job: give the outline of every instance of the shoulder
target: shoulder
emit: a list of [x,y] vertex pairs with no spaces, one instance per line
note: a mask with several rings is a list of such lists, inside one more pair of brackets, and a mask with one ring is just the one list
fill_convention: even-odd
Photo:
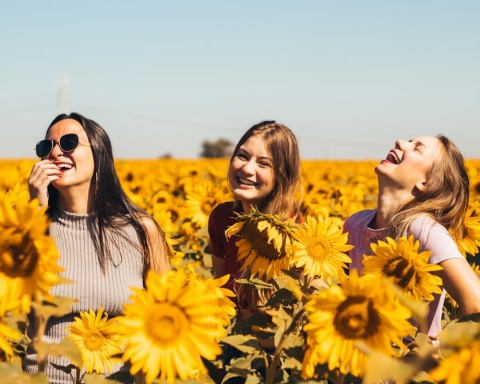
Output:
[[363,210],[353,214],[346,219],[344,226],[344,231],[347,232],[351,230],[353,228],[359,226],[367,225],[372,220],[376,213],[376,210]]
[[208,230],[211,237],[218,237],[222,238],[226,229],[230,226],[236,222],[236,214],[234,210],[234,201],[229,201],[231,202],[222,203],[218,205],[214,208],[210,214],[208,224]]
[[149,234],[156,234],[160,233],[163,234],[163,232],[158,224],[152,216],[145,214],[146,215],[141,215],[137,216],[139,222],[145,229]]
[[433,234],[444,234],[451,237],[446,228],[434,220],[434,219],[427,215],[420,215],[414,219],[410,225],[409,233],[413,234],[416,238],[419,238]]
[[435,264],[448,259],[457,258],[463,258],[455,241],[446,228],[427,215],[421,215],[414,220],[410,226],[409,231],[420,243],[421,250],[428,250],[432,252],[430,259],[430,262]]
[[234,201],[228,201],[230,202],[225,202],[217,205],[212,211],[210,215],[216,216],[219,215],[225,215],[223,214],[232,215],[233,213]]
[[211,212],[209,216],[209,226],[217,222],[225,222],[235,218],[236,215],[234,211],[234,201],[229,202],[221,203],[214,208]]

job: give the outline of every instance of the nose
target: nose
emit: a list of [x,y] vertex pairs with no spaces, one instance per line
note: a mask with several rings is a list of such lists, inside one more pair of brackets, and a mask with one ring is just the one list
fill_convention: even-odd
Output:
[[400,139],[399,139],[395,141],[395,148],[402,150],[405,148],[408,142],[404,140]]
[[252,160],[248,161],[243,165],[242,170],[245,174],[249,175],[253,175],[254,173],[254,162],[255,161]]
[[59,156],[60,155],[64,153],[60,147],[59,143],[56,141],[54,141],[53,148],[49,156],[50,157],[54,158]]

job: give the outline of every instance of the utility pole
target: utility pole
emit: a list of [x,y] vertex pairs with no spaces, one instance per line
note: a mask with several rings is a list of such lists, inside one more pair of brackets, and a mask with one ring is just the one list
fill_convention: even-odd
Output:
[[66,114],[70,113],[69,94],[68,80],[67,75],[63,74],[58,77],[57,84],[57,110],[58,114],[66,113]]

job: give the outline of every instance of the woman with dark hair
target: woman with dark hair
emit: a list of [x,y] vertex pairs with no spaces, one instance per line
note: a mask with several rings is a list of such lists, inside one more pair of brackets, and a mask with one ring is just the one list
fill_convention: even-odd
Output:
[[397,140],[385,159],[375,167],[379,188],[377,209],[360,211],[348,218],[344,226],[344,231],[348,233],[348,243],[355,247],[349,252],[352,262],[349,268],[361,271],[364,255],[372,255],[370,244],[389,237],[397,241],[402,237],[412,236],[421,243],[419,251],[431,251],[429,263],[438,265],[443,268],[435,273],[442,278],[444,292],[435,295],[429,306],[428,327],[427,334],[434,339],[441,330],[442,309],[447,291],[459,306],[461,315],[480,311],[480,283],[475,273],[460,252],[452,235],[460,239],[464,236],[465,227],[463,223],[469,202],[469,179],[463,156],[455,145],[445,136],[422,136],[409,141]]
[[[47,213],[51,221],[49,233],[55,241],[60,255],[59,263],[64,269],[63,276],[76,283],[54,286],[51,293],[56,296],[65,296],[79,300],[72,306],[71,313],[60,318],[51,318],[48,323],[45,336],[51,342],[58,342],[66,336],[66,328],[81,311],[98,310],[102,305],[110,317],[120,314],[124,303],[128,301],[131,294],[131,287],[143,287],[146,274],[150,269],[160,273],[170,270],[168,250],[163,232],[153,218],[130,201],[123,190],[115,170],[111,142],[105,130],[96,122],[76,113],[58,115],[47,128],[46,137],[37,144],[36,151],[41,160],[35,164],[28,181],[30,196],[39,200],[41,206],[48,206]],[[66,366],[70,363],[66,357],[55,359],[48,358],[46,370],[50,383],[71,383],[70,376],[49,363]],[[24,369],[28,372],[36,372],[36,354],[28,353],[24,361]],[[30,330],[35,330],[35,317],[31,316]]]

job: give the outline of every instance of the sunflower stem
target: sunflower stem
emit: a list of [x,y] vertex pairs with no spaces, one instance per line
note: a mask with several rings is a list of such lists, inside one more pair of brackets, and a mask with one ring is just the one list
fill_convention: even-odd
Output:
[[337,384],[344,384],[346,377],[346,375],[342,373],[340,373],[337,378],[336,383]]
[[45,351],[43,338],[45,333],[47,321],[44,316],[37,316],[36,319],[38,325],[37,328],[37,338],[35,341],[34,346],[37,352],[37,356],[38,372],[44,372],[46,367],[46,363],[45,359],[46,355]]
[[280,341],[278,346],[275,351],[271,364],[268,368],[266,374],[265,384],[275,384],[275,379],[277,372],[277,367],[279,363],[282,351],[285,346],[286,341],[288,336],[296,327],[300,322],[306,313],[306,311],[302,308],[294,316],[290,325],[283,333]]

